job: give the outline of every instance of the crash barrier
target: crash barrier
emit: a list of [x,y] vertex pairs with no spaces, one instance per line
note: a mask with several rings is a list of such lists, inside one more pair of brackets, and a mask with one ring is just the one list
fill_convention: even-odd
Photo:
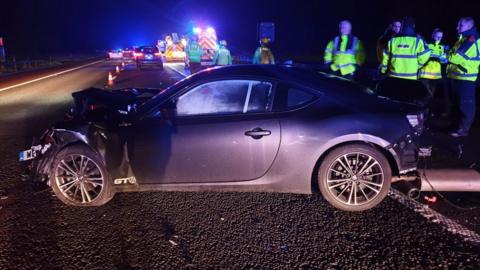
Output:
[[446,217],[432,209],[427,205],[422,204],[406,196],[399,191],[391,187],[388,196],[410,209],[418,213],[431,222],[436,223],[440,225],[448,231],[455,235],[459,236],[465,241],[475,245],[480,245],[480,235],[472,231],[458,223]]
[[23,60],[19,61],[14,58],[13,59],[8,61],[4,63],[0,66],[0,73],[9,73],[23,71],[33,70],[41,68],[50,67],[52,67],[62,65],[62,62],[58,61],[50,60]]
[[8,75],[14,73],[21,72],[25,72],[38,70],[52,68],[62,66],[72,66],[92,61],[104,59],[103,55],[95,56],[94,54],[90,55],[76,54],[69,54],[67,55],[53,56],[48,58],[42,59],[18,59],[14,56],[6,60],[8,61],[0,63],[0,75]]
[[232,56],[232,62],[235,64],[251,64],[252,62],[252,57],[254,56]]
[[480,192],[480,173],[473,169],[435,169],[433,170],[426,170],[421,176],[421,191],[436,191],[440,192],[444,191],[451,192]]

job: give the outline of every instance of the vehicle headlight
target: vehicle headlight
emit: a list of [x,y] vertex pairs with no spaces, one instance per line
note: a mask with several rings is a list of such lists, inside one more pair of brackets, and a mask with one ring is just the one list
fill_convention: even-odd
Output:
[[423,113],[419,113],[415,114],[408,114],[406,117],[411,126],[417,130],[421,131],[423,128],[424,121],[424,117]]
[[409,114],[408,116],[407,114],[407,119],[411,126],[413,127],[417,127],[420,123],[418,116],[419,115],[413,114]]

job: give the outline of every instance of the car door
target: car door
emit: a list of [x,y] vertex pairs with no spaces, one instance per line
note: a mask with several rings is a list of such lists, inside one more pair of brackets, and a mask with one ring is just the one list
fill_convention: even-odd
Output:
[[165,111],[147,119],[140,125],[134,137],[130,158],[133,172],[139,183],[186,183],[242,181],[256,179],[266,173],[274,160],[280,144],[280,129],[279,122],[271,111],[273,92],[273,83],[259,80],[246,80],[230,79],[201,83],[182,94],[174,98],[175,107],[174,116],[167,116]]

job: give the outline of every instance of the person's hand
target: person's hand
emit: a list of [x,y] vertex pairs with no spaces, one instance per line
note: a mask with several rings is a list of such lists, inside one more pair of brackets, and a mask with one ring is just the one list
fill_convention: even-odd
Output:
[[386,75],[387,71],[387,69],[380,65],[377,70],[377,73],[380,75]]

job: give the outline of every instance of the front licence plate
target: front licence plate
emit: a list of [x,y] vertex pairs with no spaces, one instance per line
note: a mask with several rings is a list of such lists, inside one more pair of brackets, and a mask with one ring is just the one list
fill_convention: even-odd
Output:
[[[38,152],[42,150],[42,145],[35,145],[37,146],[32,146],[29,150],[21,151],[19,154],[19,161],[24,161],[33,159],[37,157]],[[45,151],[50,147],[50,144],[48,144],[43,147]]]
[[31,149],[29,150],[21,151],[19,154],[19,161],[24,161],[34,159],[36,156],[36,151],[35,151]]

